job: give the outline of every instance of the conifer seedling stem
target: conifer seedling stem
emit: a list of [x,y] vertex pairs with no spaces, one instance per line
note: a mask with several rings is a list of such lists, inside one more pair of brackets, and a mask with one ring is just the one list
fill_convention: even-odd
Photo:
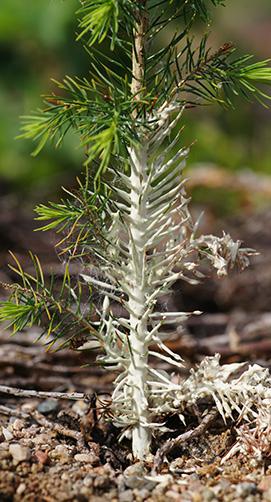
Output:
[[[129,335],[131,350],[133,355],[128,370],[128,383],[133,389],[133,398],[136,416],[141,417],[141,422],[145,422],[145,426],[140,423],[136,423],[132,430],[132,448],[135,458],[143,459],[149,451],[151,439],[150,431],[147,425],[149,421],[149,411],[147,378],[148,356],[148,347],[146,343],[147,321],[144,315],[146,307],[145,265],[146,253],[145,249],[146,239],[145,230],[146,206],[146,198],[142,197],[147,177],[147,146],[142,138],[140,145],[135,148],[130,148],[131,167],[130,176],[130,199],[131,203],[130,208],[131,225],[130,232],[130,253],[133,248],[134,258],[131,262],[131,295],[129,301],[130,319],[131,330]],[[135,27],[132,61],[132,79],[131,90],[135,100],[140,101],[144,87],[144,68],[145,34],[147,23],[147,13],[141,8],[138,13],[138,21]],[[135,117],[138,112],[137,106],[134,111]]]

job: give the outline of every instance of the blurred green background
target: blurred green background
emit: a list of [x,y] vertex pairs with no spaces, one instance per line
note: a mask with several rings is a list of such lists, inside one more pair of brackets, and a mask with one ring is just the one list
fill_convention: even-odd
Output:
[[[1,0],[0,11],[0,67],[1,71],[0,94],[0,194],[7,191],[18,194],[22,201],[29,200],[36,203],[43,199],[52,198],[60,185],[69,185],[71,181],[81,170],[82,153],[77,147],[77,138],[71,135],[67,138],[62,148],[57,150],[48,146],[36,159],[30,156],[32,145],[26,141],[15,141],[15,137],[19,132],[20,125],[19,116],[29,113],[41,105],[40,94],[50,92],[50,76],[60,80],[65,74],[85,75],[88,69],[88,58],[80,43],[75,42],[76,19],[74,14],[79,4],[79,0]],[[189,113],[183,139],[190,144],[195,138],[197,141],[191,150],[190,165],[206,163],[233,171],[248,168],[258,172],[271,173],[271,110],[239,101],[237,110],[226,112],[221,109],[208,107]],[[252,52],[259,58],[271,58],[271,0],[226,0],[226,8],[216,8],[212,39],[215,47],[227,41],[234,41],[243,53]],[[200,198],[200,189],[196,195]]]

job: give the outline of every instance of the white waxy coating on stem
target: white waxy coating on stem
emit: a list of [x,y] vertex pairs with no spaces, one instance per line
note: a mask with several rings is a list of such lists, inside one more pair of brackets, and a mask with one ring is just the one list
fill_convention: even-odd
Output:
[[128,385],[131,386],[134,411],[138,421],[133,428],[132,433],[132,444],[134,456],[141,459],[148,454],[150,445],[151,438],[150,429],[141,423],[149,423],[147,377],[148,349],[146,341],[147,329],[147,320],[144,316],[146,305],[146,289],[145,278],[146,256],[144,248],[146,239],[146,198],[141,196],[147,176],[147,153],[145,148],[131,151],[131,158],[132,158],[130,179],[131,189],[130,193],[131,203],[130,215],[131,221],[130,228],[133,251],[133,258],[130,262],[130,283],[133,289],[133,297],[129,298],[128,306],[132,314],[130,314],[130,324],[131,328],[129,340],[133,355],[128,370]]

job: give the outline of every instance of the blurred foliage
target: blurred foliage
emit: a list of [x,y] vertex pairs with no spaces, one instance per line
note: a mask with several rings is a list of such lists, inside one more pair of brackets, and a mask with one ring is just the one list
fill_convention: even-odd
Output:
[[[37,159],[30,156],[32,145],[26,141],[15,141],[15,136],[19,134],[20,124],[19,116],[27,114],[42,104],[39,96],[55,90],[54,83],[49,84],[50,77],[60,80],[67,74],[83,76],[87,74],[89,66],[88,56],[81,43],[75,41],[77,28],[74,13],[80,4],[77,0],[1,0],[0,13],[0,69],[1,73],[0,88],[0,180],[6,180],[11,184],[11,188],[32,197],[35,201],[52,194],[63,184],[70,184],[72,179],[81,171],[83,154],[78,147],[79,139],[71,135],[60,150],[56,150],[52,147],[47,147]],[[263,109],[260,105],[252,105],[239,102],[240,109],[229,111],[204,107],[200,110],[190,110],[184,134],[184,143],[196,142],[191,150],[190,163],[208,162],[234,170],[246,167],[259,171],[270,172],[271,148],[270,136],[271,130],[271,111]],[[211,39],[214,47],[218,47],[225,42],[232,41],[238,45],[242,53],[253,52],[260,58],[271,56],[271,16],[271,7],[270,0],[238,0],[225,2],[226,6],[216,10],[213,35]],[[235,202],[230,205],[235,208]]]
[[20,115],[28,113],[40,105],[40,95],[47,93],[48,89],[55,87],[49,82],[51,77],[61,77],[67,72],[83,74],[87,66],[87,57],[79,44],[74,41],[74,32],[76,28],[74,21],[74,13],[78,6],[78,0],[28,0],[24,3],[20,0],[1,0],[0,15],[0,67],[1,71],[0,92],[0,104],[1,108],[0,125],[0,178],[9,180],[14,187],[24,191],[30,196],[30,189],[40,190],[44,196],[56,188],[68,174],[80,169],[82,158],[82,153],[77,147],[76,137],[70,137],[63,149],[55,151],[49,147],[38,159],[33,159],[30,155],[32,146],[29,142],[15,141],[20,129]]
[[[271,127],[271,111],[256,104],[251,105],[238,100],[235,110],[225,112],[218,108],[203,109],[191,114],[192,119],[185,133],[186,142],[195,137],[196,143],[191,150],[190,163],[201,162],[208,162],[234,170],[249,168],[254,170],[271,174],[271,145],[270,141]],[[271,5],[270,0],[236,0],[235,2],[225,1],[225,8],[215,10],[214,28],[212,42],[214,46],[219,46],[225,42],[232,41],[239,49],[241,54],[252,52],[257,58],[271,58]]]

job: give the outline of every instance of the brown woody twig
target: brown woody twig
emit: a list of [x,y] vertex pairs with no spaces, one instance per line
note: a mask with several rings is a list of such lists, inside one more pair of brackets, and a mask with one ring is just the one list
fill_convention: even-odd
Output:
[[84,393],[74,392],[69,393],[63,392],[48,392],[42,391],[28,390],[0,385],[0,393],[8,394],[9,395],[19,397],[35,398],[40,399],[53,399],[76,400],[88,400],[88,395]]
[[177,437],[169,440],[164,443],[164,444],[157,452],[154,459],[153,474],[155,475],[159,470],[163,462],[164,457],[171,451],[175,448],[178,447],[184,443],[193,439],[203,434],[207,430],[217,417],[219,415],[218,411],[213,407],[208,414],[204,417],[199,425],[193,429],[185,432]]

